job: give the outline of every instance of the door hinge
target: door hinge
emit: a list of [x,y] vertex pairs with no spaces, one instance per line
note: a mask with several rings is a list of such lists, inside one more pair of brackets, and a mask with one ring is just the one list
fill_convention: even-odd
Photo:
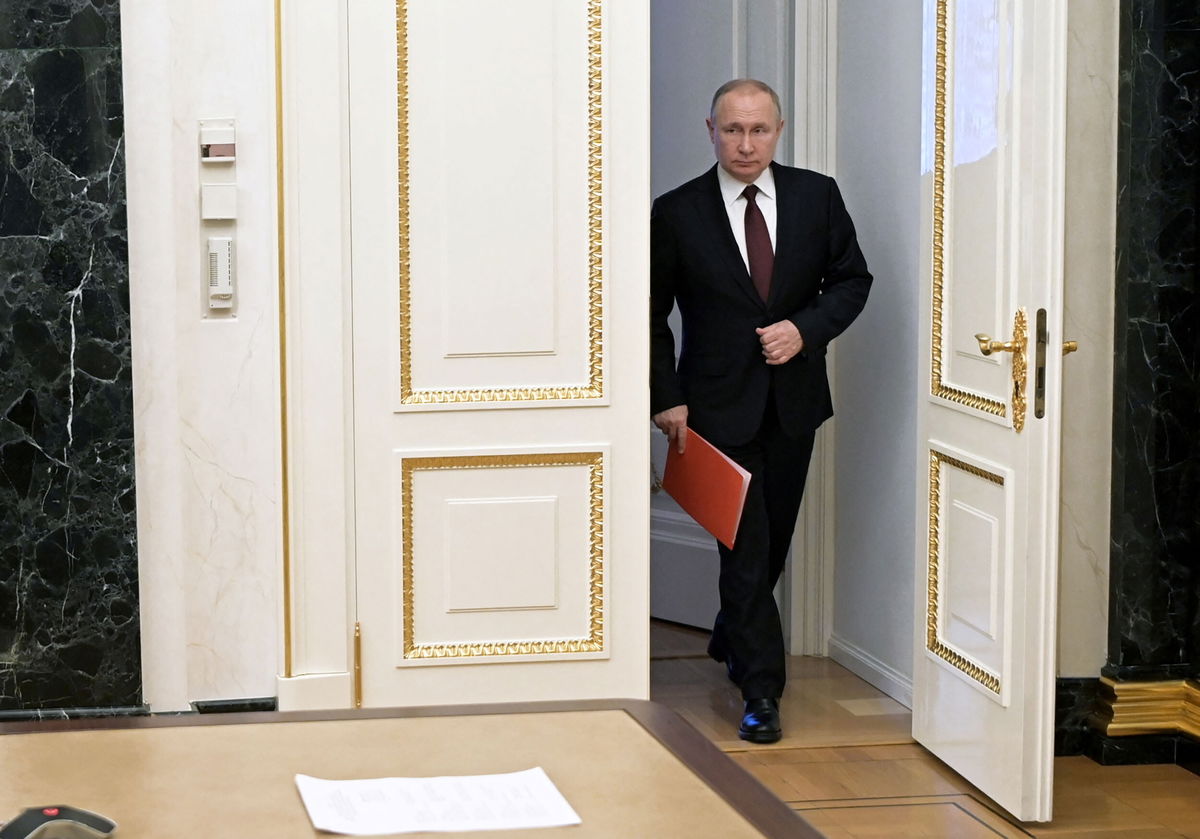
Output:
[[354,628],[353,661],[353,700],[355,708],[361,708],[363,697],[362,672],[362,639],[361,624],[356,622]]

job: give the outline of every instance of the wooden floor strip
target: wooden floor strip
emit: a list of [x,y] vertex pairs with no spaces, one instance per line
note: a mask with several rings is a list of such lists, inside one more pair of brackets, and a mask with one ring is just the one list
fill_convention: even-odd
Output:
[[651,672],[651,698],[671,707],[831,839],[857,839],[861,837],[1044,837],[1056,839],[1165,839],[1173,836],[1200,839],[1200,777],[1174,765],[1101,766],[1082,756],[1055,760],[1054,821],[1043,824],[1014,824],[999,806],[910,738],[911,715],[899,704],[827,658],[790,657],[789,684],[781,705],[785,737],[771,746],[750,746],[735,737],[742,700],[719,664],[706,658],[706,632],[652,622],[652,651]]

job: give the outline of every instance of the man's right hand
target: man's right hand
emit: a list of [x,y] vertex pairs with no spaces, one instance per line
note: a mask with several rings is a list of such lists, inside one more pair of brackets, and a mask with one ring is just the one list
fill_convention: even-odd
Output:
[[681,455],[685,450],[687,435],[686,436],[688,409],[686,405],[679,405],[653,415],[652,420],[655,425],[668,436],[669,444],[675,445]]

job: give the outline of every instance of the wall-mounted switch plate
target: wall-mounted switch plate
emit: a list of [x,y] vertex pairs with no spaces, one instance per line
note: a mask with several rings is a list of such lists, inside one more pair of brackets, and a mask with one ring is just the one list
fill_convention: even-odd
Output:
[[236,140],[235,121],[231,119],[207,119],[200,121],[200,155],[202,163],[226,163],[236,161]]
[[203,183],[201,187],[201,219],[206,220],[232,220],[237,218],[237,185],[233,183]]

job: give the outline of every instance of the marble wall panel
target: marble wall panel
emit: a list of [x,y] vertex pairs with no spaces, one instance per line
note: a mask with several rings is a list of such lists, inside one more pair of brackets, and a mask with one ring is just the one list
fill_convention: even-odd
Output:
[[1056,756],[1078,755],[1085,752],[1091,737],[1090,721],[1098,699],[1099,679],[1093,678],[1059,677],[1056,682],[1054,752]]
[[140,690],[127,253],[118,2],[107,0],[9,0],[0,16],[0,711],[138,705]]
[[1200,675],[1200,434],[1200,304],[1197,300],[1200,192],[1200,9],[1185,0],[1123,0],[1122,17],[1118,181],[1119,185],[1113,452],[1111,586],[1107,675],[1123,679],[1160,679]]

